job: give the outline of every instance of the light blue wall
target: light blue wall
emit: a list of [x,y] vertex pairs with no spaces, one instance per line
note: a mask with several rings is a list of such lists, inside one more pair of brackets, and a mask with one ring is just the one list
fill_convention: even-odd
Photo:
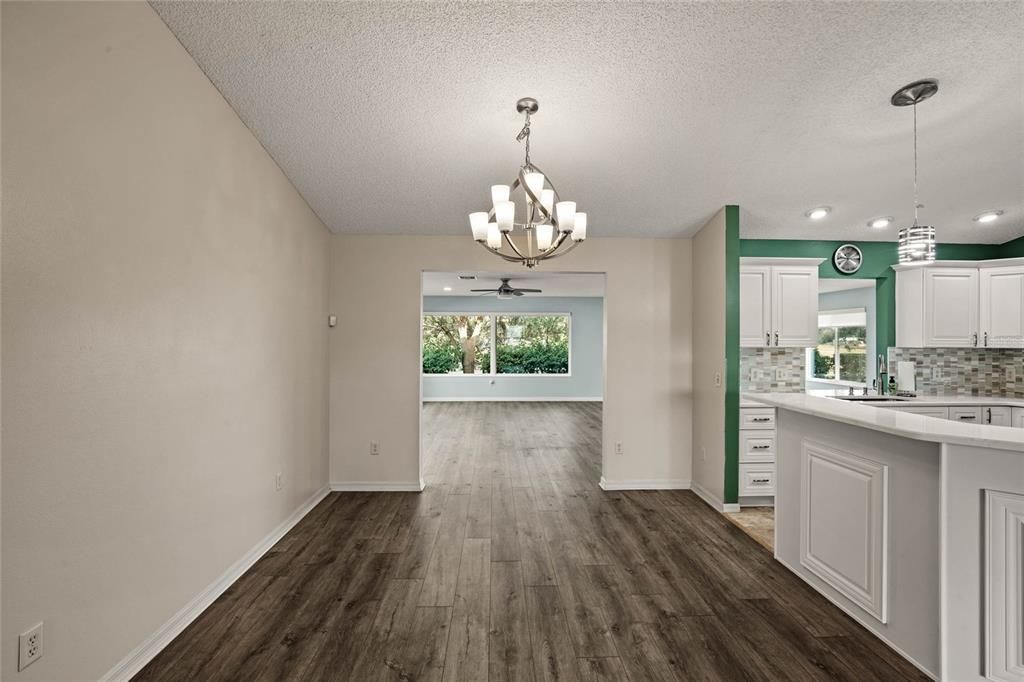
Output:
[[[877,374],[876,314],[876,287],[870,287],[823,293],[819,294],[818,301],[819,311],[865,308],[867,321],[867,351],[868,355],[867,370],[867,385],[871,385]],[[834,389],[835,385],[811,381],[807,381],[806,390],[825,389]]]
[[479,313],[544,312],[570,313],[571,319],[570,375],[526,376],[467,376],[423,375],[423,396],[424,400],[568,398],[600,399],[603,394],[603,348],[604,342],[603,297],[524,297],[512,300],[499,300],[493,297],[453,297],[424,297],[423,306],[424,312],[475,312]]

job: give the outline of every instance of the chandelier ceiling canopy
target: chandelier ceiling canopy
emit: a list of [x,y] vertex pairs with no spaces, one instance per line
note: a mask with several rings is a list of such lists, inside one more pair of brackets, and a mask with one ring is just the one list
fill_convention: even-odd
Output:
[[[539,262],[566,254],[587,238],[587,215],[576,211],[576,202],[562,200],[549,177],[530,160],[531,117],[539,110],[538,101],[532,98],[522,98],[517,103],[517,111],[525,116],[525,122],[516,139],[525,145],[525,160],[511,185],[495,185],[491,187],[491,210],[469,213],[470,226],[474,240],[484,248],[507,261],[521,263],[529,268],[535,267]],[[514,200],[518,195],[521,207]]]

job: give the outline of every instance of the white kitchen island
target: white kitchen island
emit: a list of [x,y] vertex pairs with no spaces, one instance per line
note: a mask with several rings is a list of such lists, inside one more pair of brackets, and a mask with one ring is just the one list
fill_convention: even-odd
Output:
[[756,400],[776,408],[777,448],[776,457],[775,558],[932,677],[943,680],[1024,680],[1024,429],[952,421],[803,394],[757,394]]

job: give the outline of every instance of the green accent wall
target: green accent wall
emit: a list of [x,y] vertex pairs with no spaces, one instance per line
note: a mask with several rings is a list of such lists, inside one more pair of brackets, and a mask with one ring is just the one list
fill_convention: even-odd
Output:
[[1013,258],[1024,257],[1024,236],[1000,245],[999,249],[1001,258]]
[[738,503],[738,488],[740,369],[739,325],[740,313],[739,290],[739,272],[741,247],[739,217],[739,206],[727,205],[725,209],[725,237],[726,317],[725,426],[725,441],[724,445],[725,465],[723,494],[725,503]]

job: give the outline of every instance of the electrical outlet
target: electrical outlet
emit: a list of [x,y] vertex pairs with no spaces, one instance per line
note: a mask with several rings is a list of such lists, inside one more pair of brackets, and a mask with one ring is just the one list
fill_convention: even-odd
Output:
[[374,441],[370,443],[370,456],[378,456],[380,453],[379,442]]
[[18,671],[23,670],[42,656],[42,631],[43,623],[41,622],[19,636],[19,648]]
[[778,382],[782,382],[786,380],[786,373],[785,369],[781,368],[775,368],[775,380]]
[[750,373],[750,378],[752,382],[763,381],[765,377],[765,370],[758,368],[751,368]]
[[722,384],[722,376],[720,372],[716,372],[714,376],[714,383],[715,387],[720,387]]
[[279,491],[282,490],[282,475],[280,472],[275,474],[274,480],[275,484],[275,490]]
[[1005,376],[1005,381],[1008,383],[1016,383],[1017,379],[1017,374],[1015,366],[1011,364],[1006,367]]
[[932,380],[938,381],[942,380],[942,369],[939,365],[932,368]]
[[618,455],[623,455],[623,446],[621,442],[616,442],[615,445],[615,454]]

